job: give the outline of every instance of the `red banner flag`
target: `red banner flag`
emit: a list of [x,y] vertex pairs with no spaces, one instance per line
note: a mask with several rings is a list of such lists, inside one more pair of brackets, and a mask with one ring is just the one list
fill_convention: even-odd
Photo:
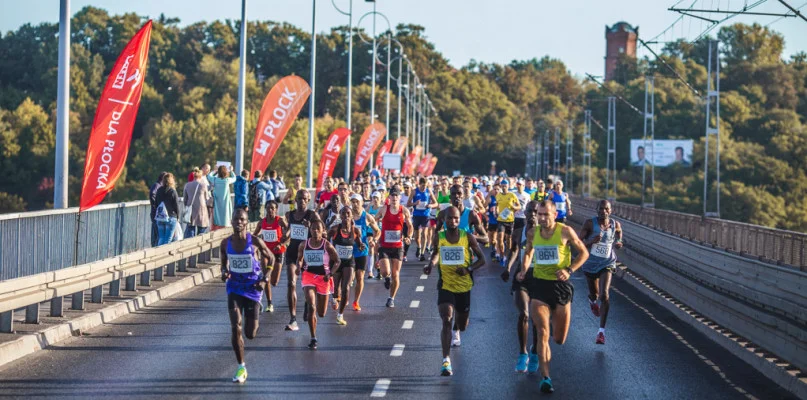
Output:
[[356,152],[356,158],[353,173],[353,180],[364,170],[371,156],[375,151],[382,139],[386,134],[386,129],[384,125],[379,123],[375,123],[367,127],[360,140]]
[[395,142],[393,148],[391,152],[396,153],[402,156],[404,154],[408,141],[405,137],[399,137]]
[[410,154],[413,158],[409,165],[407,170],[407,174],[411,175],[415,175],[415,172],[418,166],[419,161],[421,160],[422,152],[422,146],[415,146]]
[[329,137],[327,141],[321,157],[319,171],[317,181],[317,186],[321,191],[324,187],[324,183],[327,176],[331,176],[335,167],[338,156],[344,143],[352,132],[346,128],[338,128]]
[[428,176],[432,175],[433,172],[438,161],[438,158],[436,157],[432,157],[428,167],[425,175]]
[[422,175],[425,175],[432,157],[432,153],[426,153],[422,159],[421,159],[419,164],[417,168],[417,172]]
[[378,157],[376,161],[376,168],[380,170],[382,170],[383,163],[383,159],[384,155],[388,153],[392,147],[393,141],[389,140],[384,143],[384,144],[379,151]]
[[114,64],[101,95],[92,126],[86,154],[85,166],[80,203],[80,212],[99,204],[113,188],[125,165],[131,141],[132,132],[141,98],[143,83],[147,69],[148,54],[152,25],[150,19],[127,44]]
[[412,153],[408,154],[404,161],[404,162],[401,173],[405,175],[411,175],[412,166],[416,163],[417,157],[417,153],[416,155],[413,151]]
[[296,76],[287,76],[278,81],[266,96],[260,112],[255,135],[250,176],[254,176],[255,171],[264,172],[269,165],[288,131],[296,119],[298,114],[310,95],[311,89],[305,80]]

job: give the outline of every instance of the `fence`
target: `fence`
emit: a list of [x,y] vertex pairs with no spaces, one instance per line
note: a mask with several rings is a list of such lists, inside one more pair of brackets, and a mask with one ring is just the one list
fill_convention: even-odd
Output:
[[[807,257],[805,253],[807,245],[807,234],[718,219],[709,218],[677,212],[645,208],[636,205],[614,202],[611,209],[615,216],[702,244],[725,250],[731,253],[778,265],[807,271]],[[573,202],[590,209],[596,209],[597,200],[573,196]]]

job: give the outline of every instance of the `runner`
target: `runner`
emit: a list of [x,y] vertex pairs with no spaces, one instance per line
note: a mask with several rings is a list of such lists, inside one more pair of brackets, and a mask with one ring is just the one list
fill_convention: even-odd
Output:
[[353,304],[353,311],[361,311],[360,300],[364,287],[364,282],[363,278],[364,270],[368,269],[369,253],[376,245],[380,231],[373,216],[369,215],[362,207],[362,196],[354,193],[351,197],[351,204],[354,217],[354,222],[362,231],[362,242],[364,245],[364,249],[360,249],[359,245],[354,245],[354,257],[356,269],[360,271],[361,276],[357,277],[356,284],[355,298]]
[[[432,238],[437,230],[437,223],[436,219],[439,212],[450,206],[450,188],[449,179],[446,177],[442,177],[440,181],[440,186],[437,192],[436,200],[438,204],[438,208],[433,208],[430,214],[430,227],[427,232],[428,238]],[[427,239],[426,248],[426,254],[432,254],[431,244]]]
[[266,203],[265,209],[266,213],[266,217],[261,220],[252,236],[261,237],[266,245],[272,253],[274,257],[274,261],[270,278],[269,285],[266,285],[265,291],[267,300],[267,305],[266,310],[271,313],[275,311],[272,300],[272,287],[276,287],[279,281],[288,239],[284,236],[283,232],[288,232],[289,227],[286,221],[283,217],[277,215],[278,205],[276,201],[271,200]]
[[[574,288],[568,279],[588,259],[588,251],[573,229],[562,223],[555,222],[557,211],[551,201],[540,202],[537,214],[538,226],[531,229],[526,233],[527,239],[532,238],[532,245],[526,248],[520,271],[517,277],[518,281],[524,281],[528,267],[533,266],[533,281],[529,283],[530,301],[530,312],[533,323],[537,326],[539,347],[538,351],[540,368],[543,379],[540,383],[540,390],[546,394],[554,391],[550,375],[549,363],[551,359],[551,352],[549,344],[550,330],[550,321],[554,328],[551,335],[558,345],[562,345],[567,338],[571,314],[571,304]],[[570,247],[574,247],[578,255],[572,263]]]
[[317,323],[317,317],[324,318],[327,310],[327,297],[332,293],[333,283],[333,270],[340,268],[339,256],[334,248],[323,236],[325,230],[323,222],[318,219],[310,222],[310,239],[306,240],[303,246],[299,246],[297,259],[296,274],[302,273],[301,280],[306,300],[304,317],[308,322],[311,339],[308,348],[316,351],[318,344],[316,335]]
[[329,230],[328,236],[336,250],[340,264],[338,268],[333,272],[334,280],[333,308],[338,311],[336,320],[339,325],[346,325],[343,315],[345,307],[349,299],[349,293],[350,283],[353,279],[354,268],[356,264],[354,254],[354,249],[357,245],[360,251],[366,250],[366,245],[362,242],[363,234],[363,229],[355,225],[353,217],[352,210],[349,206],[344,206],[340,212],[340,223]]
[[546,186],[543,180],[539,179],[537,182],[537,190],[532,196],[532,200],[541,201],[545,200],[547,198],[548,194],[546,191]]
[[[372,279],[374,277],[379,280],[381,279],[381,275],[377,265],[378,258],[377,253],[377,245],[370,248],[368,258],[368,279]],[[380,221],[377,216],[383,206],[382,192],[374,191],[371,196],[371,202],[367,208],[367,213],[371,216],[373,216],[380,225]]]
[[325,177],[324,189],[316,194],[316,200],[317,208],[321,210],[328,208],[330,201],[332,197],[337,195],[338,193],[334,186],[334,180],[330,177]]
[[[408,180],[404,180],[402,184],[403,186],[400,203],[408,208],[411,216],[413,209],[410,205],[409,207],[408,204],[412,195],[412,189],[411,185]],[[408,262],[407,256],[411,243],[404,244],[404,251],[403,262]],[[404,237],[413,236],[407,231],[407,227],[405,224],[403,232]],[[398,178],[392,177],[392,182],[396,182]]]
[[557,222],[565,223],[567,216],[572,216],[571,202],[567,193],[563,192],[563,183],[560,179],[554,182],[554,189],[550,191],[547,198],[555,203],[558,213]]
[[284,204],[289,204],[290,208],[290,211],[295,211],[295,205],[296,193],[301,190],[303,190],[302,185],[304,180],[300,174],[296,175],[293,187],[288,189],[283,201]]
[[321,221],[317,213],[312,210],[307,210],[311,199],[310,193],[306,190],[297,190],[295,198],[296,207],[294,211],[287,212],[286,217],[289,227],[282,240],[289,242],[286,252],[286,265],[287,281],[288,285],[287,294],[288,305],[290,313],[290,321],[284,330],[295,331],[299,329],[296,319],[297,293],[296,294],[297,267],[300,244],[305,243],[309,236],[309,228],[314,221]]
[[[525,217],[524,208],[530,200],[531,196],[525,190],[525,182],[519,179],[516,183],[516,190],[515,194],[518,200],[520,207],[514,214],[513,237],[520,238],[525,225]],[[513,239],[510,248],[510,252],[517,251],[518,247],[518,241]]]
[[[434,236],[430,263],[424,269],[424,273],[429,275],[434,265],[438,266],[438,308],[442,320],[441,341],[443,356],[441,371],[441,376],[452,376],[453,372],[450,360],[450,346],[460,346],[459,334],[468,327],[471,298],[470,294],[473,284],[472,272],[484,266],[485,262],[484,255],[474,236],[460,228],[461,212],[456,208],[452,206],[442,211],[441,215],[445,221],[445,229]],[[461,193],[462,187],[456,184],[452,189],[457,188]],[[476,261],[472,263],[472,255],[476,257]]]
[[[590,253],[589,259],[581,266],[588,282],[590,308],[595,316],[600,318],[600,324],[595,343],[605,345],[605,328],[610,305],[610,299],[609,294],[612,275],[616,268],[616,256],[613,249],[622,249],[622,228],[620,223],[610,218],[611,212],[611,203],[606,200],[602,200],[598,203],[597,216],[585,222],[579,234]],[[596,304],[599,299],[600,305]]]
[[[465,199],[464,187],[459,185],[453,185],[450,189],[450,204],[460,212],[459,229],[474,236],[476,241],[480,243],[486,243],[488,240],[487,233],[477,213],[465,206],[464,197]],[[437,217],[438,231],[444,230],[446,226],[445,222],[447,217],[446,209],[439,212]]]
[[248,212],[244,209],[236,209],[232,216],[233,235],[223,240],[220,245],[221,263],[221,278],[226,285],[228,309],[231,326],[232,346],[239,364],[233,378],[233,382],[244,383],[248,376],[245,364],[245,356],[244,341],[242,335],[242,317],[245,321],[245,334],[248,340],[254,339],[258,331],[261,299],[264,288],[267,283],[266,275],[271,270],[275,260],[268,248],[261,240],[253,240],[253,236],[247,231],[248,219]]
[[416,240],[416,257],[421,261],[425,261],[425,256],[424,251],[427,241],[431,238],[427,236],[429,225],[429,217],[430,211],[436,207],[437,201],[430,189],[426,187],[427,182],[425,178],[421,177],[418,181],[418,186],[415,190],[407,205],[409,207],[414,207],[412,219],[414,228],[416,229],[415,242]]
[[491,250],[490,256],[492,260],[498,261],[498,255],[497,250],[500,236],[503,236],[503,231],[501,234],[498,232],[497,209],[496,195],[498,194],[499,186],[498,184],[489,186],[488,194],[485,202],[487,206],[488,221],[487,230],[489,237],[489,243]]
[[408,225],[409,232],[413,231],[409,211],[404,207],[400,205],[400,189],[395,185],[389,192],[389,204],[378,213],[377,220],[381,221],[381,239],[378,245],[378,253],[380,270],[385,279],[385,288],[390,289],[390,295],[386,303],[386,307],[394,307],[394,299],[400,284],[399,275],[403,257],[403,244],[412,240],[411,236],[403,237],[402,233],[404,225]]
[[337,225],[341,222],[340,217],[340,210],[342,206],[340,198],[337,196],[332,196],[328,202],[328,206],[325,208],[319,211],[319,215],[320,219],[324,222],[327,230]]
[[502,267],[506,267],[507,257],[507,253],[511,246],[511,236],[513,232],[516,211],[521,209],[521,205],[519,200],[515,193],[508,191],[509,182],[503,179],[500,184],[501,186],[501,191],[496,197],[498,230],[501,234],[497,243],[497,251],[499,255],[500,263]]

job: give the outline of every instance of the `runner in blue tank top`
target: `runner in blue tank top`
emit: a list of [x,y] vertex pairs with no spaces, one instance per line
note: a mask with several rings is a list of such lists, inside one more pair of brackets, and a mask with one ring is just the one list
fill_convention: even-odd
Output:
[[411,196],[407,204],[408,207],[413,208],[412,220],[412,224],[415,230],[416,251],[416,255],[421,261],[425,261],[425,254],[424,250],[427,246],[430,239],[428,236],[429,216],[431,210],[437,207],[437,200],[433,192],[427,188],[427,180],[421,176],[415,189],[413,196]]
[[[366,246],[362,251],[359,245],[354,245],[354,257],[356,268],[359,272],[356,273],[356,289],[354,293],[353,311],[361,311],[360,300],[364,287],[364,281],[363,277],[364,271],[368,268],[370,252],[375,245],[380,234],[380,231],[373,216],[363,210],[363,200],[361,195],[355,194],[351,196],[351,205],[354,216],[358,216],[354,221],[356,225],[363,231],[362,242]],[[369,269],[373,268],[370,264]]]
[[563,182],[560,180],[556,180],[554,184],[553,190],[550,191],[547,198],[555,204],[557,211],[557,215],[556,222],[565,223],[568,216],[572,216],[571,202],[567,193],[563,192]]
[[[600,326],[595,343],[605,345],[605,327],[610,306],[609,294],[612,275],[616,268],[616,255],[614,249],[622,249],[622,228],[620,223],[610,218],[611,212],[611,203],[606,200],[602,200],[598,203],[597,216],[586,221],[580,231],[580,236],[589,251],[589,257],[581,267],[587,279],[590,305],[593,314],[600,319]],[[599,306],[597,300],[601,301]]]
[[[479,217],[474,211],[464,206],[464,188],[460,185],[452,185],[449,190],[450,204],[459,210],[461,216],[458,229],[463,230],[474,236],[478,243],[487,243],[489,238]],[[445,226],[446,214],[444,209],[437,214],[437,231],[446,230]]]
[[248,212],[244,209],[236,209],[232,217],[233,236],[223,240],[220,245],[221,263],[221,278],[226,284],[228,309],[232,331],[232,345],[239,365],[233,378],[233,382],[244,383],[247,377],[244,355],[244,341],[242,335],[242,317],[245,321],[246,337],[251,340],[256,336],[259,324],[260,305],[262,294],[268,282],[268,277],[274,263],[274,256],[262,240],[254,238],[247,230],[248,220]]

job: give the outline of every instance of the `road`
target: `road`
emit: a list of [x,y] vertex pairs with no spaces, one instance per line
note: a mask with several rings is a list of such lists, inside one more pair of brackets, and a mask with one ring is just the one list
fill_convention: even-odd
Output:
[[[230,329],[223,283],[217,282],[204,285],[117,320],[0,368],[0,398],[201,398],[364,398],[384,392],[379,381],[390,380],[385,397],[399,399],[451,398],[462,399],[524,399],[550,396],[557,399],[774,399],[786,399],[794,397],[684,323],[632,287],[615,278],[606,346],[594,345],[598,322],[587,307],[585,278],[579,273],[572,278],[576,288],[569,339],[564,346],[552,345],[552,376],[556,391],[551,396],[538,393],[539,376],[514,373],[517,352],[516,315],[508,285],[499,280],[500,267],[492,264],[475,273],[470,326],[462,338],[462,347],[452,350],[453,377],[439,377],[441,358],[439,339],[440,322],[436,305],[436,272],[422,280],[422,263],[407,262],[402,272],[402,285],[393,310],[383,307],[387,296],[382,281],[368,281],[359,313],[346,311],[347,326],[338,326],[331,308],[319,325],[319,351],[306,349],[310,336],[304,323],[297,333],[282,330],[288,319],[284,282],[275,290],[275,312],[262,314],[258,338],[247,342],[246,361],[250,379],[243,386],[230,382],[236,365],[230,342]],[[401,356],[390,356],[394,345],[404,345]]]

